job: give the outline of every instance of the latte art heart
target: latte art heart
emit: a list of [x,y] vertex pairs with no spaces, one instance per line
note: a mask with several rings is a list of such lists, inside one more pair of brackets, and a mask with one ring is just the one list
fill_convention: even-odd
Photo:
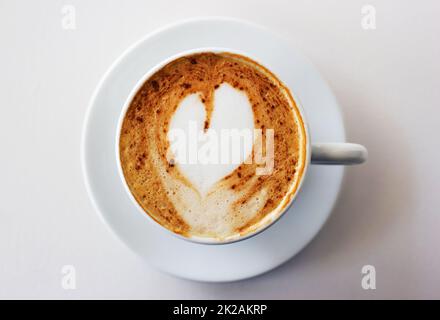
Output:
[[[246,94],[226,83],[222,83],[214,92],[213,99],[213,108],[209,128],[204,128],[207,115],[205,108],[199,93],[190,94],[181,101],[171,120],[168,136],[171,145],[171,149],[175,148],[174,157],[172,151],[171,156],[177,165],[182,174],[198,189],[201,194],[206,194],[215,183],[236,169],[252,152],[254,123],[252,107]],[[248,139],[244,139],[241,134],[247,134]],[[237,155],[241,158],[236,160],[232,157]],[[208,155],[204,154],[203,150],[207,150]]]
[[[193,236],[225,240],[257,230],[278,216],[298,186],[305,164],[305,130],[300,114],[288,89],[268,70],[246,57],[228,53],[213,53],[207,52],[179,58],[167,64],[148,79],[134,97],[123,120],[119,145],[121,165],[129,189],[144,211],[163,226],[176,233],[189,237]],[[216,143],[212,137],[226,129],[238,132],[256,130],[263,133],[258,139],[242,140],[239,161],[226,163],[211,161],[218,155],[219,159],[227,153],[221,139]],[[182,132],[187,138],[185,151],[173,150],[172,134]],[[261,154],[272,154],[271,170],[261,170]],[[182,155],[191,158],[205,156],[209,159],[208,163],[181,162]],[[210,140],[218,148],[206,147],[205,142]],[[190,137],[191,129],[200,135],[195,138]],[[254,151],[262,149],[260,156]]]

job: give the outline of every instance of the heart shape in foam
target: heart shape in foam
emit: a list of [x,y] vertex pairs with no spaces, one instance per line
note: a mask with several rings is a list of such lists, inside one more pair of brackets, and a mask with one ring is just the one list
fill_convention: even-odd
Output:
[[[180,172],[196,187],[201,194],[206,194],[214,184],[233,171],[252,153],[253,140],[241,138],[238,148],[230,139],[231,135],[247,132],[252,134],[254,127],[254,118],[252,108],[247,95],[243,92],[234,88],[227,83],[223,83],[214,92],[213,109],[209,129],[205,131],[204,126],[206,118],[206,109],[198,93],[186,96],[180,103],[171,120],[168,135],[172,151],[175,155]],[[179,148],[176,148],[176,136],[185,138],[179,141]],[[216,155],[204,151],[209,150],[218,150]],[[211,156],[208,161],[202,156],[207,153]],[[181,132],[180,136],[174,133]],[[227,140],[232,143],[227,144]]]

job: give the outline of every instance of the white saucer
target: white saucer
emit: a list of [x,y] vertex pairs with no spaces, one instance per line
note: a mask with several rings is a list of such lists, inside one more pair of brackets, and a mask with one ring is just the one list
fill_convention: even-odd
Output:
[[130,248],[159,269],[179,277],[203,281],[232,281],[252,277],[271,270],[294,256],[316,235],[329,216],[338,196],[343,176],[343,167],[329,166],[311,166],[301,192],[290,210],[274,225],[255,237],[234,244],[212,246],[193,243],[172,236],[143,217],[130,200],[119,178],[114,151],[114,143],[118,118],[125,101],[135,84],[152,66],[173,55],[190,49],[204,47],[224,47],[250,53],[275,73],[292,89],[294,94],[301,102],[308,120],[312,142],[345,142],[344,125],[339,107],[329,88],[312,65],[283,39],[263,28],[236,20],[220,18],[209,18],[183,22],[167,27],[147,36],[129,49],[114,63],[98,85],[88,110],[83,134],[82,155],[84,174],[88,191],[95,207],[112,231]]

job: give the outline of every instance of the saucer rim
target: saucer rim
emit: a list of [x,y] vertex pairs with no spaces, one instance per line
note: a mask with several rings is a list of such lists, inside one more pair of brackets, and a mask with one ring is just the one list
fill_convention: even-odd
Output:
[[[187,19],[170,24],[160,28],[146,35],[127,48],[110,66],[101,78],[94,91],[86,112],[81,140],[81,161],[82,171],[86,189],[94,208],[97,212],[101,219],[109,228],[115,236],[134,252],[145,259],[145,257],[132,247],[128,241],[117,232],[109,221],[94,194],[91,180],[93,180],[88,171],[87,164],[87,140],[91,130],[90,125],[93,108],[102,89],[114,71],[127,56],[145,42],[154,37],[159,35],[163,32],[171,30],[190,23],[207,22],[229,22],[238,23],[273,34],[280,38],[280,36],[273,33],[271,30],[253,23],[234,18],[218,17],[204,17]],[[198,281],[219,282],[226,282],[239,280],[253,277],[267,272],[278,267],[290,259],[303,249],[319,232],[328,219],[336,204],[340,195],[340,190],[343,182],[345,170],[341,167],[336,195],[332,202],[331,207],[322,223],[318,226],[317,230],[311,238],[303,243],[296,252],[289,257],[277,263],[273,266],[265,270],[244,276],[232,276],[220,278],[213,278],[209,279],[195,276],[184,276],[178,273],[170,272],[170,270],[161,268],[152,262],[151,265],[165,272],[183,279],[189,279]],[[329,90],[335,101],[336,110],[341,118],[342,131],[341,142],[345,142],[345,129],[342,112],[331,90]],[[311,67],[317,70],[310,61],[296,48],[295,49],[303,59],[309,63]],[[321,80],[328,86],[324,79]],[[298,96],[294,95],[296,101]],[[312,136],[309,132],[309,139]],[[308,119],[307,114],[304,118]],[[202,246],[205,244],[197,244]]]

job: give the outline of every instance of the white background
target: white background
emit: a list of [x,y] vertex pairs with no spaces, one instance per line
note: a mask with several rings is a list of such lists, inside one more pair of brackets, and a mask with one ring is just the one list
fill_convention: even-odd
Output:
[[[225,0],[161,1],[0,1],[0,138],[0,298],[328,298],[440,298],[440,134],[440,3],[436,1],[278,1]],[[219,15],[243,18],[269,27],[287,37],[309,57],[329,83],[344,111],[348,140],[365,144],[371,156],[365,166],[348,168],[341,197],[329,221],[312,243],[296,257],[277,269],[257,278],[233,283],[219,284],[198,283],[174,278],[154,270],[117,240],[100,220],[94,211],[84,188],[80,163],[80,138],[85,113],[94,88],[110,64],[131,44],[158,27],[184,18]],[[375,265],[377,273],[377,290],[364,291],[361,286],[361,267],[367,264]],[[78,289],[65,291],[61,285],[61,267],[68,264],[76,266]],[[375,5],[377,30],[363,30],[361,26],[361,7],[366,4]],[[76,30],[63,30],[61,8],[70,3],[76,8]]]

